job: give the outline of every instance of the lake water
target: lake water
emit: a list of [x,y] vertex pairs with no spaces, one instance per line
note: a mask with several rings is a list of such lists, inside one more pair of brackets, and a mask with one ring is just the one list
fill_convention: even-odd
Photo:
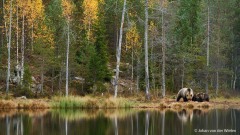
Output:
[[113,109],[107,110],[62,110],[42,111],[36,110],[32,111],[18,110],[12,110],[4,111],[0,110],[0,135],[190,135],[194,134],[199,135],[240,135],[240,110],[232,109],[199,110],[181,110],[177,111],[167,110],[145,110],[127,109],[129,110],[121,109],[117,110]]

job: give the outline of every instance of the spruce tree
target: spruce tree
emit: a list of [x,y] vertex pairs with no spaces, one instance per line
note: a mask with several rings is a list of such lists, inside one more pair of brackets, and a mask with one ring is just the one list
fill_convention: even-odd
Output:
[[95,51],[93,54],[93,55],[90,60],[89,67],[89,76],[93,82],[92,83],[97,85],[98,88],[100,84],[101,85],[106,81],[110,81],[110,72],[107,65],[108,65],[108,56],[106,32],[105,19],[103,7],[103,3],[100,3],[99,5],[98,20],[94,25],[94,33],[95,41],[94,43]]

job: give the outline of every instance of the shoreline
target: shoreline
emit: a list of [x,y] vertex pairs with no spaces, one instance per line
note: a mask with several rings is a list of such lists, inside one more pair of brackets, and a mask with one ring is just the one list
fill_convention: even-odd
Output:
[[16,98],[7,100],[3,99],[0,99],[0,110],[11,109],[28,109],[32,110],[37,109],[122,109],[126,108],[145,109],[166,109],[166,108],[178,110],[181,109],[224,109],[229,108],[236,109],[240,109],[240,98],[227,99],[221,98],[212,99],[210,102],[195,102],[191,101],[187,102],[176,102],[175,99],[167,98],[160,99],[148,101],[142,100],[135,98],[126,98],[120,97],[115,99],[111,97],[107,98],[108,97],[93,97],[87,96],[83,97],[75,96],[70,96],[68,97],[54,97],[51,99],[22,99]]

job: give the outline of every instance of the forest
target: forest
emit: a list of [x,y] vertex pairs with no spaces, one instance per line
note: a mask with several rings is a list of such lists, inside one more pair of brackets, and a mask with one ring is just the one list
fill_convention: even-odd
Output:
[[239,93],[240,89],[240,0],[0,0],[0,94],[13,94],[17,96],[33,96],[33,93],[40,93],[44,96],[49,95],[68,95],[103,94],[107,93],[115,97],[119,94],[132,94],[140,92],[163,97],[169,93],[176,93],[180,88],[189,87],[193,89],[215,94],[224,93]]

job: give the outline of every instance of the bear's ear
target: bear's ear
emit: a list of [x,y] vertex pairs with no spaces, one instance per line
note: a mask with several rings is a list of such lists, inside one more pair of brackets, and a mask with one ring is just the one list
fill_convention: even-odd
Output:
[[187,88],[187,91],[190,92],[191,90],[191,88]]

